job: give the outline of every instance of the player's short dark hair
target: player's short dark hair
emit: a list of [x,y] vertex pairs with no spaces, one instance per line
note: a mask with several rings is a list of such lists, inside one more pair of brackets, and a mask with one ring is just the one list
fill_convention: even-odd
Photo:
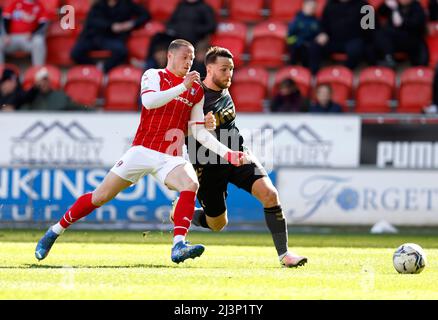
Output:
[[232,59],[233,58],[233,54],[227,49],[222,47],[215,46],[208,48],[205,58],[205,65],[211,64],[215,63],[218,57],[223,57]]
[[194,47],[189,41],[182,39],[176,39],[171,42],[168,48],[168,51],[173,51],[178,49],[182,47],[190,47],[194,49]]

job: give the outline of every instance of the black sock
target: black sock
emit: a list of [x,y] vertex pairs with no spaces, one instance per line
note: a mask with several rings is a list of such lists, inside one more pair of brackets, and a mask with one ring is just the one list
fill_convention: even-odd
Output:
[[210,229],[209,228],[209,227],[206,220],[206,214],[205,214],[203,209],[201,208],[195,208],[194,214],[192,219],[192,223],[197,226],[198,226]]
[[280,205],[274,207],[268,208],[264,208],[265,218],[267,226],[270,231],[271,232],[275,247],[279,256],[280,256],[286,253],[288,249],[288,234],[286,220],[284,217],[282,209]]

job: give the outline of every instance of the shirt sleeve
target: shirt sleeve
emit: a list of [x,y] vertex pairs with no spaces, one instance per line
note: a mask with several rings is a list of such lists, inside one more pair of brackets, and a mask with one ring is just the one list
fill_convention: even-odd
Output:
[[143,74],[141,82],[141,95],[142,105],[147,109],[155,109],[163,106],[187,90],[187,89],[183,83],[164,91],[160,91],[160,77],[157,69],[149,69]]
[[49,18],[48,13],[44,6],[42,5],[40,5],[39,8],[40,8],[39,13],[37,19],[37,20],[39,24],[43,23],[48,22]]
[[10,19],[12,17],[12,13],[15,7],[16,1],[12,1],[3,9],[2,16],[5,18]]
[[220,142],[205,128],[204,123],[204,115],[203,111],[204,99],[203,97],[200,102],[199,102],[192,108],[190,122],[189,120],[189,125],[192,134],[195,139],[205,147],[210,150],[222,157],[225,157],[226,154],[231,151],[229,148]]

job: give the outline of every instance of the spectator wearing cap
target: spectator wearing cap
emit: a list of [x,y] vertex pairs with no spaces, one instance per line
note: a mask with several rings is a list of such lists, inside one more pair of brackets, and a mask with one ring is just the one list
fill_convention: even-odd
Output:
[[0,81],[0,109],[3,111],[14,111],[19,109],[24,100],[24,92],[19,81],[18,75],[16,75],[14,71],[9,69],[4,69]]
[[131,0],[98,0],[91,8],[87,16],[84,28],[71,52],[71,58],[78,64],[93,64],[94,60],[89,57],[89,53],[94,50],[107,50],[111,52],[111,57],[104,62],[104,71],[107,72],[116,66],[124,63],[128,56],[128,50],[126,45],[126,41],[132,30],[139,28],[145,24],[150,18],[148,11],[142,6],[135,3]]
[[35,74],[35,82],[32,88],[26,93],[25,102],[26,102],[21,109],[23,110],[42,111],[81,111],[88,110],[87,108],[72,101],[70,97],[65,94],[62,90],[54,90],[50,81],[50,77],[47,69],[43,67]]
[[13,0],[4,9],[2,15],[2,34],[0,38],[0,64],[5,64],[5,54],[17,52],[24,52],[31,53],[32,65],[41,65],[45,64],[46,56],[46,46],[45,39],[48,21],[48,16],[41,2],[37,0]]
[[308,106],[308,99],[302,96],[294,80],[287,78],[280,82],[278,93],[274,97],[271,103],[271,112],[303,112],[307,110]]
[[310,113],[342,113],[343,111],[341,106],[336,103],[332,101],[332,89],[330,85],[326,84],[319,84],[316,89],[316,101],[310,105],[309,110]]

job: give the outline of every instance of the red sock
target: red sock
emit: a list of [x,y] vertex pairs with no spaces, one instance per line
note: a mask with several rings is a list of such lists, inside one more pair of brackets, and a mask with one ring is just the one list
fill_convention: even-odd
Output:
[[174,213],[174,236],[181,235],[186,236],[192,220],[194,212],[195,204],[196,193],[192,191],[181,191]]
[[68,228],[72,224],[78,220],[86,216],[98,207],[92,204],[92,193],[87,193],[78,198],[74,204],[71,207],[64,215],[59,222],[63,228]]

